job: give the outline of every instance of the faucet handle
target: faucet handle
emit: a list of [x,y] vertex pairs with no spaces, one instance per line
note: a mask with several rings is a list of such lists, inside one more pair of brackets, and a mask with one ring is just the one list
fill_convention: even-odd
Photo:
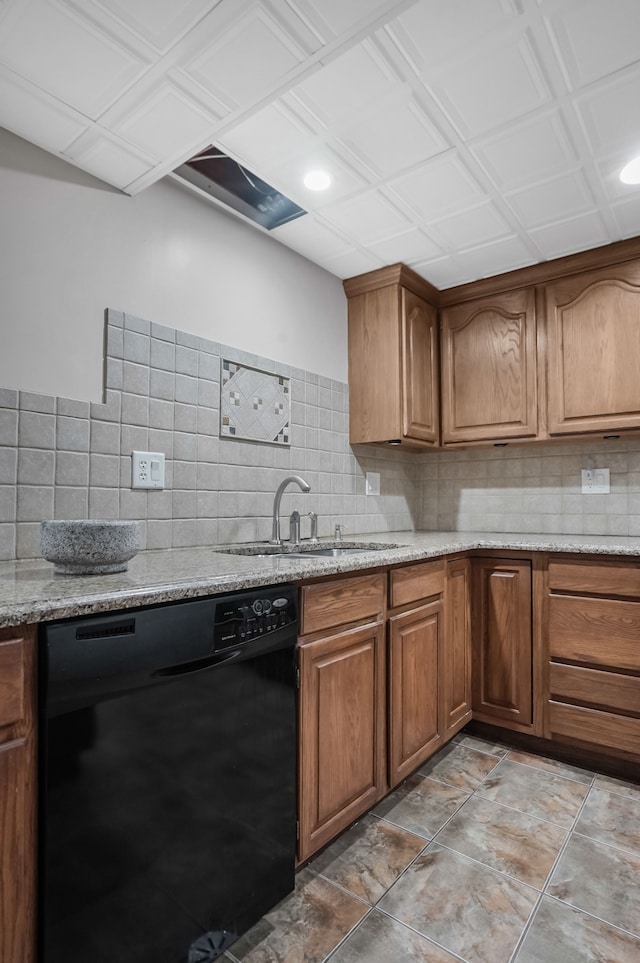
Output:
[[334,532],[336,542],[337,541],[342,541],[343,537],[343,531],[349,527],[345,524],[336,524]]
[[290,542],[295,545],[299,545],[300,541],[300,513],[295,509],[290,516]]
[[311,544],[318,544],[317,525],[317,521],[318,517],[316,512],[311,511],[307,513],[309,518],[311,522],[310,539]]

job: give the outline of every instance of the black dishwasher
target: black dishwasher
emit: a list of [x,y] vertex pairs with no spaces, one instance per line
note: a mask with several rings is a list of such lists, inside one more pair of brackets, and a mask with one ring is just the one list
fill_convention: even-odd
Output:
[[51,623],[43,627],[40,645],[39,961],[45,963],[204,963],[214,959],[293,888],[295,857],[295,644],[297,629],[296,591],[292,586],[281,586]]

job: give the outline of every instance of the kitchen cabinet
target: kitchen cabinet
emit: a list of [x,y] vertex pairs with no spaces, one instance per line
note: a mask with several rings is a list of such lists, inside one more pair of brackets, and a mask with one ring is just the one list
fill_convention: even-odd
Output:
[[391,613],[389,620],[388,688],[389,694],[389,783],[392,788],[412,772],[442,744],[439,696],[440,663],[443,634],[443,613],[444,567],[441,561],[405,566],[389,572]]
[[443,741],[447,741],[471,719],[472,711],[471,675],[472,663],[471,632],[471,561],[467,558],[450,559],[445,563],[444,628],[441,639],[439,670],[439,680],[440,728]]
[[533,287],[498,294],[446,307],[441,311],[442,431],[443,444],[501,441],[535,438],[538,432],[538,407],[535,291]]
[[591,748],[605,748],[640,762],[640,568],[638,564],[602,560],[590,561],[552,558],[549,563],[548,643],[549,649],[549,697],[546,733],[548,738]]
[[548,341],[548,428],[551,436],[591,432],[614,433],[640,427],[640,391],[638,387],[638,372],[640,368],[640,260],[636,260],[568,277],[546,286],[547,335]]
[[390,443],[422,450],[439,444],[438,312],[429,299],[437,293],[428,283],[402,264],[344,281],[344,286],[348,299],[348,340],[350,407],[350,443]]
[[492,558],[474,558],[473,563],[473,719],[522,731],[530,731],[533,724],[532,566],[530,561]]
[[301,588],[301,637],[298,651],[300,678],[299,723],[299,860],[305,860],[376,803],[386,791],[386,732],[385,577],[382,572],[345,578],[324,580]]
[[34,935],[35,931],[36,746],[35,731],[35,658],[36,635],[34,626],[17,629],[0,629],[0,827],[2,834],[0,845],[0,963],[32,963],[35,957]]

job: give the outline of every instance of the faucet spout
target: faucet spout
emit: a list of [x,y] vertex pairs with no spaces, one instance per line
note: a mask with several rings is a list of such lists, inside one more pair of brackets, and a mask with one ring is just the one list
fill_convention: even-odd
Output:
[[296,475],[292,475],[284,479],[278,487],[275,494],[273,510],[271,544],[277,545],[281,545],[282,541],[280,531],[280,504],[282,495],[289,484],[296,484],[302,492],[308,493],[311,489],[310,485],[301,477]]

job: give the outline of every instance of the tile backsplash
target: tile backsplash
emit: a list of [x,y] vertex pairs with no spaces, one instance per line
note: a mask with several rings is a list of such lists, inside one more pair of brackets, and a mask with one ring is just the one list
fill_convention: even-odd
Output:
[[[399,530],[479,530],[640,536],[640,442],[620,440],[417,453],[348,444],[348,385],[110,309],[106,316],[105,403],[91,403],[0,388],[0,559],[39,558],[39,522],[51,518],[133,518],[141,520],[142,546],[151,549],[269,539],[274,492],[287,473],[302,474],[313,490],[306,495],[289,488],[282,500],[282,534],[288,533],[287,516],[295,507],[302,515],[302,536],[308,535],[307,512],[317,511],[319,535],[332,535],[336,523],[346,525],[346,536]],[[221,358],[290,380],[290,446],[219,437]],[[131,451],[163,451],[166,457],[166,488],[162,491],[131,490]],[[611,495],[581,495],[580,487],[582,467],[609,467],[611,474]],[[365,496],[365,472],[381,473],[381,495]]]
[[[133,518],[141,520],[142,545],[148,549],[269,539],[275,488],[288,473],[302,474],[312,487],[308,495],[289,489],[282,498],[282,534],[288,534],[287,516],[295,507],[302,516],[302,536],[308,535],[306,512],[317,512],[319,535],[331,535],[337,522],[346,526],[346,535],[418,528],[420,506],[419,463],[409,454],[368,449],[356,453],[348,444],[348,385],[110,309],[106,314],[105,403],[91,403],[0,388],[0,559],[39,557],[39,521],[54,518]],[[291,403],[290,446],[283,446],[219,437],[221,358],[290,379]],[[164,491],[131,490],[131,451],[162,451],[167,459]],[[380,471],[384,481],[380,496],[365,496],[365,471]]]

